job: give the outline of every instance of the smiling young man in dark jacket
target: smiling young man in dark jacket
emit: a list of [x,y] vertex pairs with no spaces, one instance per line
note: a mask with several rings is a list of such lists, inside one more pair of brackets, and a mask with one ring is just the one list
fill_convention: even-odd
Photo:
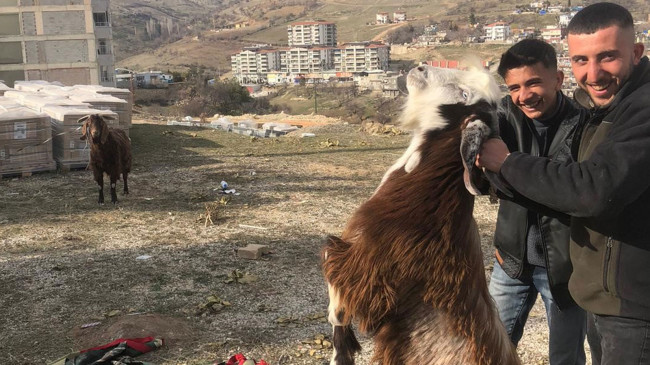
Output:
[[[585,365],[584,341],[586,329],[586,313],[572,301],[567,285],[572,270],[569,258],[569,216],[548,210],[516,194],[512,200],[501,199],[495,233],[496,259],[489,286],[490,293],[494,299],[501,319],[512,342],[517,345],[522,336],[528,316],[539,294],[545,306],[549,331],[549,365]],[[557,68],[556,52],[552,46],[541,40],[527,39],[515,44],[501,56],[498,72],[505,82],[509,95],[503,98],[498,111],[500,136],[511,151],[519,151],[536,156],[548,157],[554,161],[564,162],[573,160],[571,146],[579,124],[584,120],[586,112],[576,107],[560,91],[564,76]]]
[[515,190],[530,199],[572,216],[570,253],[573,270],[569,283],[570,292],[578,304],[588,311],[588,337],[594,365],[650,364],[650,64],[647,57],[643,57],[644,45],[634,42],[634,27],[631,15],[624,7],[610,3],[596,3],[585,8],[574,16],[568,27],[568,43],[573,72],[582,91],[576,93],[576,99],[591,109],[591,116],[582,133],[577,163],[563,163],[518,152],[509,153],[503,142],[493,139],[485,143],[477,164],[501,175]]

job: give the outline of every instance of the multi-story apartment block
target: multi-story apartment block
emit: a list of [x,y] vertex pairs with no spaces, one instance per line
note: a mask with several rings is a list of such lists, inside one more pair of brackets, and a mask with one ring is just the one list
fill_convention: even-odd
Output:
[[401,11],[397,11],[393,13],[393,21],[397,23],[398,22],[403,22],[407,20],[406,13],[407,12]]
[[575,15],[575,11],[571,13],[565,14],[561,14],[559,15],[558,24],[562,27],[564,28],[567,27],[570,21],[573,17]]
[[294,47],[286,50],[286,68],[288,73],[293,74],[314,73],[332,69],[335,49],[332,47]]
[[548,43],[552,43],[553,44],[558,43],[562,40],[563,32],[562,28],[557,26],[551,26],[553,25],[545,27],[541,31],[541,35],[542,39]]
[[[338,47],[322,45],[290,45],[294,43],[320,42],[324,39],[331,39],[330,43],[335,43],[335,37],[336,33],[334,23],[322,22],[313,22],[295,23],[290,26],[289,37],[290,47],[274,48],[267,45],[260,45],[246,48],[231,56],[231,64],[233,73],[240,83],[276,83],[281,79],[291,79],[291,76],[295,76],[333,71],[353,73],[369,71],[388,70],[390,47],[380,42],[362,42],[348,43]],[[326,26],[333,25],[329,38],[306,36],[305,26],[315,24]],[[288,77],[280,77],[281,73]],[[302,27],[299,32],[297,26]]]
[[380,70],[387,70],[389,65],[390,50],[388,45],[376,42],[355,42],[342,45],[334,51],[334,66],[336,71],[343,72],[358,72]]
[[379,24],[386,24],[390,23],[389,14],[386,12],[381,12],[376,14],[376,23]]
[[268,72],[279,70],[281,66],[280,54],[278,50],[267,46],[246,47],[238,53],[231,56],[231,61],[232,71],[240,83],[259,83],[264,81]]
[[511,31],[510,27],[507,23],[503,22],[497,22],[484,26],[484,32],[485,40],[492,41],[504,41],[508,39],[510,35]]
[[238,53],[231,56],[231,62],[233,73],[240,83],[257,83],[264,82],[267,78],[267,74],[277,71],[296,75],[301,74],[320,72],[333,69],[334,67],[334,55],[335,49],[332,47],[301,47],[279,48],[279,49],[267,47],[248,47]]
[[114,86],[114,60],[109,5],[109,0],[0,0],[0,79],[11,85],[17,80],[37,80],[58,81],[66,85],[81,84],[99,84],[107,86]]
[[307,22],[298,22],[290,24],[287,29],[288,35],[288,42],[289,46],[336,46],[337,42],[337,33],[335,23],[322,21],[311,21]]

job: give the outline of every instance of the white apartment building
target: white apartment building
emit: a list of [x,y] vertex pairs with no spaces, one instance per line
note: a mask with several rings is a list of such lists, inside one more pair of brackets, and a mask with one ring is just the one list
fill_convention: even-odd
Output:
[[571,12],[573,13],[565,14],[560,14],[558,24],[562,27],[567,27],[571,19],[572,19],[576,12]]
[[279,70],[280,68],[280,54],[278,50],[270,47],[247,47],[238,53],[231,56],[231,65],[233,73],[240,83],[260,83],[265,81],[269,72]]
[[[336,29],[334,23],[320,21],[295,23],[289,26],[289,47],[275,48],[265,45],[247,47],[231,56],[231,63],[233,74],[241,84],[252,83],[277,83],[301,75],[322,73],[327,71],[350,72],[364,72],[388,69],[390,49],[388,45],[378,42],[362,42],[348,43],[338,47],[325,45],[295,45],[295,43],[321,42],[325,40],[330,43],[335,43]],[[313,37],[313,25],[331,27],[327,37]],[[307,36],[307,27],[311,35]]]
[[552,26],[547,26],[541,30],[541,35],[542,39],[548,43],[554,44],[556,43],[560,43],[562,39],[562,28],[557,26],[554,26],[550,25]]
[[387,70],[389,65],[390,57],[390,49],[388,45],[376,42],[355,42],[342,45],[334,51],[334,67],[337,72],[359,72],[381,70]]
[[396,22],[403,22],[407,20],[406,16],[406,12],[402,11],[397,11],[393,13],[393,21]]
[[240,83],[261,83],[268,79],[268,74],[273,73],[282,72],[295,75],[302,74],[315,73],[334,69],[334,55],[335,49],[332,47],[308,47],[272,48],[268,47],[262,48],[249,47],[231,56],[231,64],[233,73]]
[[11,86],[16,80],[37,80],[58,81],[66,85],[83,84],[98,84],[106,86],[114,86],[114,60],[109,5],[109,0],[0,0],[0,80]]
[[337,33],[335,23],[323,21],[309,21],[307,22],[297,22],[289,25],[287,30],[288,36],[288,43],[290,47],[297,46],[336,46],[337,42]]
[[381,12],[376,14],[376,23],[379,24],[386,24],[390,23],[389,16],[390,15],[386,12]]
[[286,73],[297,75],[297,74],[314,73],[333,69],[335,48],[331,47],[294,47],[286,50],[284,59],[287,60],[282,64],[286,66]]
[[490,41],[506,41],[510,36],[511,31],[510,27],[507,23],[503,22],[497,22],[484,26],[484,32],[485,40]]

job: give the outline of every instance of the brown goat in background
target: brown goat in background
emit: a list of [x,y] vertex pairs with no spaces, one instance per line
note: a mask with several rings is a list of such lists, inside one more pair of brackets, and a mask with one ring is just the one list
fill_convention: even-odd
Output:
[[89,166],[92,168],[95,180],[99,186],[99,195],[98,204],[104,204],[103,183],[103,176],[105,172],[109,176],[110,180],[111,201],[113,204],[117,203],[116,184],[122,174],[124,186],[124,194],[129,194],[127,180],[132,164],[132,157],[130,139],[123,130],[117,129],[109,129],[104,118],[109,119],[114,119],[109,116],[102,116],[96,114],[84,116],[77,121],[83,123],[81,140],[88,140],[91,145]]

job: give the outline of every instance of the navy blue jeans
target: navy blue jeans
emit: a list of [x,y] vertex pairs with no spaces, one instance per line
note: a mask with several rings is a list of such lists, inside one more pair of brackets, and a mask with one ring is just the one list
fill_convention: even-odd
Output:
[[520,279],[513,279],[504,272],[499,263],[495,261],[489,285],[489,291],[496,304],[501,319],[513,344],[517,345],[523,334],[524,327],[530,312],[539,294],[544,302],[549,330],[549,365],[585,365],[586,357],[584,350],[584,342],[586,331],[586,312],[576,305],[560,311],[552,297],[548,280],[547,272],[545,268],[527,265]]
[[611,316],[604,316],[588,313],[588,330],[587,334],[592,356],[592,365],[646,365],[650,364],[650,322],[636,319]]

